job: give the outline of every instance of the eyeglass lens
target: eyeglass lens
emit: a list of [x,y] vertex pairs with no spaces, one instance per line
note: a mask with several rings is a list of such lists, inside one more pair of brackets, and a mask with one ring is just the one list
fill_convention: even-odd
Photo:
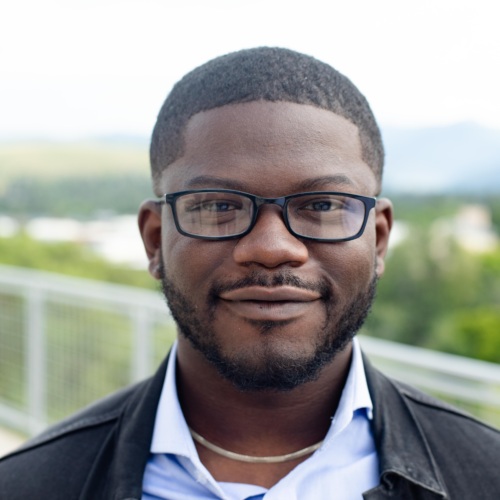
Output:
[[[291,229],[300,236],[321,239],[340,239],[352,237],[358,233],[363,225],[365,214],[365,206],[362,200],[346,196],[322,193],[318,194],[306,194],[290,198],[286,206],[286,216]],[[251,225],[254,215],[255,205],[250,197],[235,193],[213,191],[186,194],[179,197],[176,202],[176,213],[179,225],[184,232],[195,235],[210,237],[219,237],[237,235],[246,232]]]
[[236,235],[246,231],[251,223],[254,210],[252,200],[239,194],[213,191],[215,192],[190,193],[177,198],[176,209],[179,226],[187,233],[211,237]]

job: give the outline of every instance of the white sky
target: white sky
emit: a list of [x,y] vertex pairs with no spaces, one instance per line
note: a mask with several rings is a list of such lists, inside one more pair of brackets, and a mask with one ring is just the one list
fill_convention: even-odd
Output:
[[62,139],[117,133],[149,135],[160,106],[172,85],[189,70],[215,56],[243,48],[262,45],[284,46],[310,54],[331,64],[349,77],[367,97],[382,125],[413,126],[438,125],[470,120],[500,130],[500,2],[496,0],[301,0],[70,0],[16,0],[11,2],[4,1],[0,9],[0,139],[31,137]]

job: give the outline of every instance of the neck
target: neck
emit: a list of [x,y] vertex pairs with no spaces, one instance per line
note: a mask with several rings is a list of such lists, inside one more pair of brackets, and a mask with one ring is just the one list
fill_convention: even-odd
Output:
[[231,383],[221,377],[214,367],[197,351],[193,349],[187,341],[182,338],[179,342],[177,372],[179,398],[188,425],[208,440],[237,453],[260,456],[268,456],[285,454],[311,445],[323,439],[330,425],[331,419],[337,408],[349,369],[352,350],[351,345],[336,356],[334,360],[323,369],[316,380],[301,385],[290,391],[282,392],[274,390],[241,392]]

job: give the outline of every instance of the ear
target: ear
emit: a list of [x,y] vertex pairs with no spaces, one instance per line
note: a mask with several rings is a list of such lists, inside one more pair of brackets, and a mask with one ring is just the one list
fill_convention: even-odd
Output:
[[383,275],[385,268],[385,263],[384,259],[387,252],[390,232],[393,222],[393,209],[392,204],[388,198],[381,198],[377,200],[375,209],[376,215],[376,273],[379,278]]
[[160,280],[161,246],[161,205],[152,200],[147,200],[142,203],[139,210],[138,219],[139,228],[149,262],[149,272],[153,278]]

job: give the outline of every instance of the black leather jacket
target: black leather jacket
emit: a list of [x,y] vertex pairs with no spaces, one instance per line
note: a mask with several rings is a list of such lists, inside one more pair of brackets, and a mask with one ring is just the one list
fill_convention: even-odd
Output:
[[[156,410],[166,369],[166,360],[152,378],[110,396],[51,428],[16,451],[0,460],[0,500],[100,500],[126,500],[141,499],[143,474],[148,457]],[[362,495],[367,500],[398,499],[498,500],[500,496],[500,432],[445,404],[386,377],[365,361],[366,375],[374,406],[374,432],[380,462],[380,485]]]

